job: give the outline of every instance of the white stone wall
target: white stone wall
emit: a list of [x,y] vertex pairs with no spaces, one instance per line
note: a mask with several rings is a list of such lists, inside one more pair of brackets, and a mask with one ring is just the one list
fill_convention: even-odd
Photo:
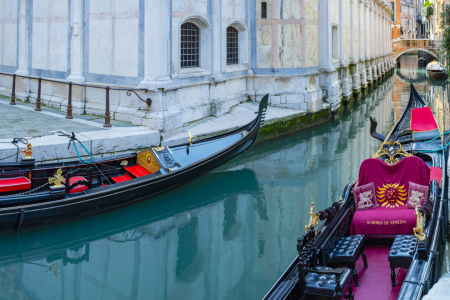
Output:
[[68,0],[60,0],[56,1],[46,0],[35,0],[33,4],[31,28],[31,68],[37,70],[36,75],[41,75],[38,70],[68,72],[68,57],[69,53],[68,49],[69,23],[69,13]]
[[[151,108],[132,94],[128,96],[126,92],[110,90],[110,109],[112,118],[150,127],[162,131],[164,139],[180,132],[186,125],[209,116],[219,116],[227,112],[234,106],[249,99],[257,100],[269,92],[271,105],[309,112],[339,107],[338,103],[372,82],[393,66],[390,51],[390,33],[382,30],[391,9],[383,2],[364,0],[267,0],[267,19],[261,16],[262,0],[182,0],[164,1],[142,0],[22,0],[16,1],[0,0],[0,71],[103,86],[146,88],[149,92],[138,91],[142,99],[152,98]],[[190,21],[200,28],[200,66],[195,68],[180,68],[180,44],[181,24]],[[105,90],[73,86],[73,98],[74,113],[105,115]],[[44,104],[65,110],[67,106],[67,85],[43,81],[41,98]],[[230,25],[239,32],[239,63],[234,65],[227,65],[227,29]],[[37,96],[37,79],[18,79],[16,95],[34,102]],[[11,76],[0,75],[0,94],[10,94]]]
[[18,38],[17,32],[18,30],[18,2],[9,0],[0,0],[0,71],[9,71],[14,69],[14,67],[17,67],[18,51],[18,44],[17,46]]

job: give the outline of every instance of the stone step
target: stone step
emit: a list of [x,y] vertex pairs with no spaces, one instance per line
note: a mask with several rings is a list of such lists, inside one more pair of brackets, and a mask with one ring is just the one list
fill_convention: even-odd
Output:
[[[218,117],[208,117],[203,119],[183,128],[183,132],[165,139],[163,134],[162,146],[171,146],[182,143],[186,143],[189,136],[187,131],[189,131],[199,139],[205,138],[230,131],[245,125],[252,121],[256,116],[255,112],[258,112],[259,106],[259,102],[245,102],[234,107],[227,113]],[[282,123],[284,119],[293,117],[306,115],[306,112],[292,109],[269,106],[266,113],[265,123],[278,122]]]

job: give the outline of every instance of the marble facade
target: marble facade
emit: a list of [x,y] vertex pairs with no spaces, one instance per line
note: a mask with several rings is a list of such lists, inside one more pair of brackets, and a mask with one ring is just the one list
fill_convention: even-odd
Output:
[[[339,103],[366,87],[393,67],[391,44],[391,6],[387,0],[176,0],[167,1],[147,0],[63,0],[59,1],[45,0],[0,0],[0,72],[4,72],[106,86],[121,86],[149,89],[148,93],[138,92],[143,97],[152,99],[151,109],[142,102],[121,92],[111,91],[110,97],[112,118],[150,127],[161,131],[164,139],[182,131],[185,125],[209,116],[218,116],[228,112],[232,107],[250,99],[256,101],[269,92],[271,105],[315,113],[323,109],[337,108]],[[193,68],[180,68],[180,27],[185,22],[194,23],[200,30],[200,66]],[[104,114],[105,97],[104,90],[76,87],[73,96],[74,113]],[[43,104],[64,109],[67,105],[67,85],[46,82],[42,88]],[[226,31],[229,26],[235,27],[239,36],[239,64],[226,65]],[[37,79],[17,79],[17,97],[34,102],[37,95]],[[11,85],[11,76],[0,75],[0,93],[7,95]],[[262,5],[266,5],[266,18],[262,16]]]

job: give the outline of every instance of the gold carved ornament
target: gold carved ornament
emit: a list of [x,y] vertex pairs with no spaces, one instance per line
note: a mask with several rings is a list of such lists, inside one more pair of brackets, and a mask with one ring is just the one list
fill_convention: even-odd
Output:
[[49,178],[48,180],[50,184],[54,184],[53,188],[58,188],[62,187],[62,184],[60,183],[64,182],[64,176],[62,176],[62,170],[60,169],[59,168],[54,176]]
[[415,214],[417,218],[416,225],[417,226],[413,228],[414,234],[418,240],[422,242],[425,240],[426,236],[426,235],[424,232],[424,216],[419,212],[419,208],[417,205],[415,208]]
[[315,228],[318,225],[319,221],[319,214],[314,212],[314,202],[312,202],[311,205],[311,210],[309,213],[310,217],[309,224],[305,226],[305,233],[307,233],[309,229],[310,231],[310,227],[312,224]]
[[192,141],[194,138],[198,138],[196,136],[192,136],[191,132],[189,131],[188,130],[189,137],[188,142],[189,140],[190,146],[193,146]]
[[[159,163],[155,157],[151,149],[149,149],[144,151],[137,153],[137,164],[142,167],[148,171],[152,173],[159,171],[161,167]],[[164,149],[164,146],[160,148],[154,148],[158,151],[162,151],[157,149]]]
[[395,141],[389,141],[383,143],[375,154],[370,157],[373,158],[379,158],[383,160],[386,164],[392,165],[398,162],[403,158],[406,157],[413,156],[413,155],[404,150],[402,146],[399,142]]
[[30,156],[34,153],[35,153],[33,149],[32,151],[32,147],[31,143],[28,143],[27,145],[27,149],[25,150],[20,150],[20,153],[23,155],[25,155],[25,159],[29,159],[33,158]]

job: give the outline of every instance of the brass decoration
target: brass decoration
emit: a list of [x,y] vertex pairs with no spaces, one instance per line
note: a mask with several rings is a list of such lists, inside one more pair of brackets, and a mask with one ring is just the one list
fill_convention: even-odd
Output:
[[32,151],[32,147],[31,143],[28,143],[27,145],[27,149],[25,150],[20,150],[20,152],[22,155],[26,155],[25,158],[26,159],[31,159],[32,157],[30,156],[34,153],[35,153],[33,149]]
[[189,131],[188,130],[189,137],[188,142],[189,140],[190,146],[193,146],[192,142],[193,138],[198,138],[196,136],[192,136],[191,132]]
[[418,240],[422,242],[425,240],[426,236],[424,232],[424,226],[423,228],[424,220],[424,216],[419,212],[419,208],[417,205],[415,208],[415,214],[417,217],[417,226],[413,228],[414,234]]
[[127,166],[129,162],[127,161],[129,160],[123,160],[120,162],[120,166]]
[[342,196],[339,198],[339,202],[337,203],[342,204],[344,200]]
[[62,176],[62,170],[60,169],[58,169],[56,173],[57,174],[53,176],[55,177],[50,177],[49,179],[49,183],[52,184],[54,184],[53,188],[58,188],[62,187],[62,184],[60,183],[64,182],[64,176]]
[[392,165],[398,162],[403,158],[406,157],[413,156],[413,155],[404,150],[402,146],[399,142],[395,141],[390,141],[383,143],[376,153],[370,157],[373,158],[379,158],[389,165]]
[[310,231],[310,227],[312,224],[315,228],[318,225],[319,221],[319,214],[314,212],[314,202],[312,202],[311,205],[311,211],[309,212],[310,218],[309,224],[305,226],[305,233],[307,233],[309,229]]
[[148,171],[152,173],[159,171],[161,167],[158,161],[155,157],[151,149],[149,149],[144,151],[137,153],[137,164],[139,165]]

